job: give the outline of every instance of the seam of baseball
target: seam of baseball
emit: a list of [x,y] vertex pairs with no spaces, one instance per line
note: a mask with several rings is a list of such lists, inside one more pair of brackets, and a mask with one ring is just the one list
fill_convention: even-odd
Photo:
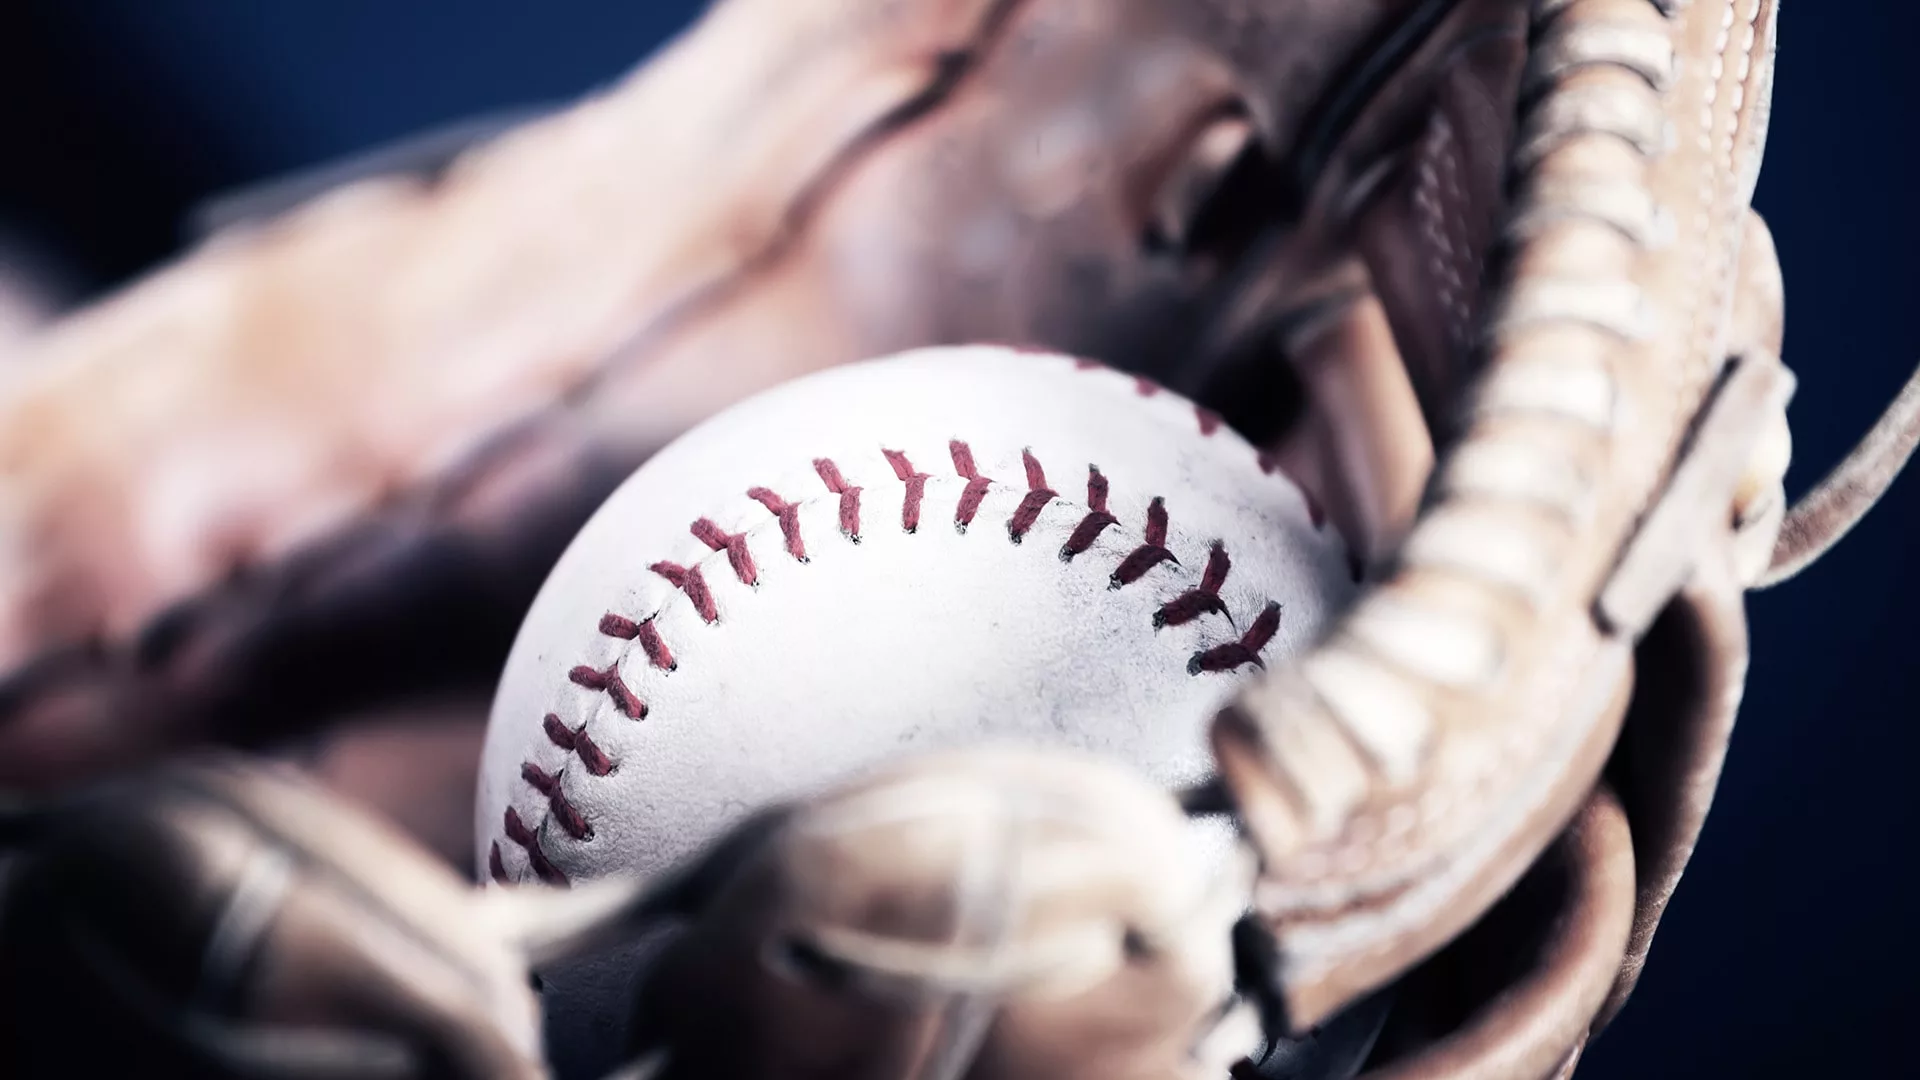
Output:
[[[694,520],[689,530],[712,551],[691,566],[656,561],[648,569],[672,585],[671,593],[647,617],[637,620],[611,613],[602,617],[598,632],[626,643],[604,669],[581,664],[568,673],[570,683],[604,694],[625,717],[638,722],[648,717],[648,705],[627,686],[619,670],[638,645],[650,667],[671,673],[679,666],[670,646],[652,627],[666,605],[686,602],[705,623],[716,624],[718,613],[705,582],[705,567],[725,565],[742,585],[755,586],[759,572],[747,539],[779,529],[787,556],[802,564],[809,561],[798,515],[806,507],[837,499],[841,535],[856,545],[860,542],[862,487],[849,484],[830,457],[811,462],[826,491],[791,501],[764,487],[749,488],[747,496],[767,509],[771,517],[732,534],[705,517]],[[564,872],[551,861],[540,839],[551,822],[578,842],[594,838],[592,822],[567,799],[562,782],[576,762],[597,778],[618,768],[588,733],[597,708],[573,728],[554,712],[543,716],[542,727],[548,741],[568,756],[553,772],[527,760],[521,764],[521,779],[548,804],[539,821],[530,827],[510,804],[488,853],[488,874],[498,884],[515,883],[502,858],[501,838],[521,848],[534,878],[557,886],[570,884]],[[1195,584],[1158,606],[1152,618],[1155,629],[1185,625],[1208,615],[1222,616],[1237,637],[1195,652],[1186,664],[1189,676],[1237,670],[1249,663],[1264,666],[1259,656],[1279,630],[1282,606],[1271,599],[1243,632],[1219,594],[1232,570],[1224,541],[1213,540]],[[1009,543],[1022,544],[1046,509],[1060,503],[1082,514],[1058,553],[1063,565],[1086,553],[1107,530],[1127,528],[1107,509],[1109,480],[1091,463],[1085,500],[1066,499],[1049,485],[1042,465],[1029,450],[1022,449],[1026,486],[1020,503],[1005,523]],[[919,531],[927,481],[966,481],[954,508],[953,527],[967,533],[990,490],[1018,491],[1018,485],[979,473],[966,440],[954,439],[947,444],[954,475],[938,476],[917,470],[902,451],[878,450],[903,488],[900,528],[909,534]],[[1152,497],[1136,543],[1109,575],[1109,591],[1130,587],[1165,562],[1185,568],[1167,545],[1171,524],[1162,496]],[[1210,438],[1224,426],[1218,415],[1194,405],[1200,436]],[[1296,483],[1316,531],[1326,528],[1325,515]],[[1139,396],[1157,397],[1164,389],[1144,377],[1130,377]],[[1257,464],[1268,475],[1281,471],[1272,456],[1261,451]],[[1091,361],[1075,360],[1076,368],[1113,372]]]

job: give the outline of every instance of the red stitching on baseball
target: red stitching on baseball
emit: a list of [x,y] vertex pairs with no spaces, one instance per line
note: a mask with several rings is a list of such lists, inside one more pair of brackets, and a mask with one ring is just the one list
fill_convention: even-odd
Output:
[[1070,535],[1060,552],[1061,561],[1068,561],[1090,549],[1102,531],[1119,523],[1118,519],[1107,510],[1108,492],[1108,481],[1098,468],[1090,465],[1087,492],[1088,512]]
[[543,730],[554,745],[568,752],[573,752],[577,744],[578,734],[574,729],[569,729],[556,713],[547,713],[543,720]]
[[1086,500],[1090,513],[1106,514],[1108,510],[1109,482],[1096,466],[1089,465],[1089,471]]
[[677,666],[670,651],[660,636],[651,619],[638,623],[609,612],[601,618],[598,629],[604,635],[623,640],[639,640],[654,667],[669,671],[676,670]]
[[904,453],[900,451],[883,449],[882,453],[891,465],[896,476],[905,486],[902,514],[902,529],[908,533],[917,533],[920,519],[925,487],[929,474],[916,471]]
[[559,775],[548,773],[532,762],[522,764],[522,779],[548,799],[551,813],[569,835],[577,840],[590,839],[594,833],[584,817],[566,798]]
[[1248,630],[1237,641],[1222,644],[1195,654],[1188,664],[1188,674],[1196,675],[1205,672],[1222,672],[1232,670],[1249,663],[1265,669],[1259,655],[1275,634],[1280,626],[1281,606],[1276,602],[1270,601]]
[[663,561],[652,564],[649,568],[652,572],[664,578],[688,596],[702,620],[712,625],[718,621],[717,608],[699,567],[685,567],[672,563]]
[[587,733],[584,724],[578,729],[569,729],[557,714],[548,713],[543,720],[543,728],[550,741],[556,746],[577,756],[593,776],[604,777],[614,770],[610,758],[595,744]]
[[689,529],[692,535],[714,551],[724,551],[727,555],[729,564],[738,580],[744,585],[753,586],[757,584],[757,568],[747,544],[746,533],[728,533],[708,518],[702,517],[694,522]]
[[654,624],[652,619],[640,624],[638,639],[652,666],[660,670],[671,671],[677,670],[677,663]]
[[1163,498],[1156,496],[1149,505],[1144,544],[1136,548],[1111,575],[1110,587],[1117,588],[1136,582],[1153,568],[1164,562],[1179,563],[1172,552],[1165,546],[1168,527],[1168,517]]
[[966,442],[952,439],[949,444],[949,449],[956,474],[968,481],[956,506],[955,525],[957,530],[964,533],[971,524],[985,496],[994,481],[979,474],[970,448]]
[[1153,621],[1156,628],[1183,625],[1205,614],[1225,614],[1228,609],[1218,593],[1230,571],[1230,561],[1223,543],[1216,541],[1212,545],[1200,585],[1164,605],[1154,614]]
[[1059,497],[1057,493],[1048,487],[1041,465],[1029,450],[1023,450],[1022,454],[1029,490],[1016,510],[1008,525],[1009,540],[1016,544],[1021,543],[1047,505]]
[[860,495],[863,488],[847,484],[838,467],[829,459],[821,458],[813,462],[815,470],[829,491],[840,496],[839,519],[841,532],[857,544],[860,538]]
[[509,840],[523,848],[528,856],[531,867],[540,879],[548,884],[564,886],[569,884],[567,876],[553,864],[542,849],[535,833],[527,827],[512,807],[507,807],[504,816],[504,831]]
[[648,710],[646,704],[626,686],[618,670],[617,661],[604,670],[581,664],[571,669],[568,676],[570,681],[584,688],[606,692],[623,714],[635,720],[645,720]]
[[786,501],[766,487],[755,487],[748,490],[747,495],[762,505],[777,517],[789,555],[803,564],[809,561],[799,527],[800,504]]
[[[1211,438],[1224,424],[1224,419],[1220,414],[1195,403],[1194,410],[1201,435]],[[1142,397],[1154,397],[1167,391],[1163,385],[1145,375],[1134,375],[1133,379],[1135,390]],[[1080,370],[1110,370],[1104,365],[1091,360],[1074,359],[1075,367]]]
[[512,884],[511,879],[506,870],[498,841],[492,841],[490,845],[488,861],[489,876],[496,882],[502,884]]

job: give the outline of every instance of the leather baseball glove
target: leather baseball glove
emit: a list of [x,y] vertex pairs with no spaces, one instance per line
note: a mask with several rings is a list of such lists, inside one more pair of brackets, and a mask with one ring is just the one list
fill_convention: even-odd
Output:
[[[1116,867],[1105,926],[1153,924],[1075,987],[1101,1010],[1067,1010],[1048,971],[1009,971],[954,944],[912,951],[821,915],[817,935],[766,946],[798,912],[840,910],[807,892],[796,864],[905,840],[799,826],[838,804],[773,811],[639,907],[687,925],[643,990],[625,1048],[678,1076],[1209,1076],[1244,1013],[1209,998],[1219,960],[1266,1033],[1244,1076],[1562,1077],[1630,990],[1710,803],[1747,664],[1742,595],[1817,558],[1885,491],[1920,431],[1917,383],[1821,489],[1789,509],[1780,267],[1750,200],[1765,141],[1777,6],[1774,0],[724,0],[668,51],[610,90],[421,169],[356,179],[283,213],[234,222],[177,264],[44,332],[0,378],[0,786],[57,793],[209,741],[291,755],[463,863],[483,703],[523,610],[567,539],[618,481],[679,432],[746,394],[818,368],[919,345],[994,340],[1092,356],[1171,386],[1218,411],[1314,493],[1358,551],[1368,588],[1321,648],[1263,676],[1215,722],[1218,782],[1184,797],[1189,812],[1233,814],[1249,849],[1246,918],[1181,923]],[[845,995],[909,1011],[925,1054],[819,1056],[822,1038],[873,1036]],[[516,1039],[495,1055],[424,1055],[421,1075],[540,1075]],[[1151,820],[1153,796],[1089,773],[1060,797]],[[1028,763],[969,759],[933,771],[985,801]],[[268,832],[319,864],[373,858]],[[498,1017],[448,1006],[431,1042]],[[1118,857],[1091,826],[1044,842]],[[183,940],[225,940],[205,918]],[[1185,958],[1140,974],[1138,956]]]

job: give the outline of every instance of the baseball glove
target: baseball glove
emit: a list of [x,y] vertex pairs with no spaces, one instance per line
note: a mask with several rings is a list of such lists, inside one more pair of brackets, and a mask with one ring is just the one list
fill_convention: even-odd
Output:
[[[1369,588],[1320,649],[1259,679],[1214,726],[1220,779],[1187,806],[1236,816],[1259,863],[1251,914],[1232,934],[1242,994],[1264,1008],[1267,1075],[1562,1076],[1629,991],[1707,810],[1745,675],[1742,591],[1786,576],[1822,552],[1875,501],[1914,448],[1920,390],[1911,384],[1858,451],[1806,502],[1789,509],[1779,266],[1750,200],[1765,140],[1776,14],[1774,0],[993,0],[861,4],[725,0],[664,54],[603,95],[488,140],[434,169],[360,179],[265,220],[234,223],[183,260],[42,334],[0,379],[0,786],[56,792],[209,740],[296,755],[463,863],[482,706],[523,610],[566,541],[613,486],[661,445],[727,403],[803,372],[918,345],[997,340],[1092,356],[1171,386],[1219,412],[1317,497],[1357,551]],[[1033,1043],[953,1039],[936,1076],[1029,1076]],[[726,939],[730,873],[751,884],[735,845],[675,901],[680,914]],[[712,1022],[641,1010],[644,1038],[681,1049],[729,1037]],[[767,1022],[767,1040],[818,1038],[805,1024]],[[860,963],[808,954],[813,975]]]

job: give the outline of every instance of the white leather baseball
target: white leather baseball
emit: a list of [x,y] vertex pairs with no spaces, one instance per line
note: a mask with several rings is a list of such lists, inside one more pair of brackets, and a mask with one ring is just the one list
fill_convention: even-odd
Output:
[[493,705],[478,791],[478,855],[495,881],[574,881],[614,872],[654,874],[695,853],[753,808],[821,789],[902,753],[996,740],[1024,740],[1103,753],[1172,788],[1210,776],[1206,724],[1247,675],[1310,644],[1355,590],[1346,547],[1288,478],[1216,418],[1176,395],[1109,369],[1035,351],[981,346],[927,349],[833,369],[783,385],[724,412],[667,447],[627,480],[589,522],[551,573],[520,631]]

